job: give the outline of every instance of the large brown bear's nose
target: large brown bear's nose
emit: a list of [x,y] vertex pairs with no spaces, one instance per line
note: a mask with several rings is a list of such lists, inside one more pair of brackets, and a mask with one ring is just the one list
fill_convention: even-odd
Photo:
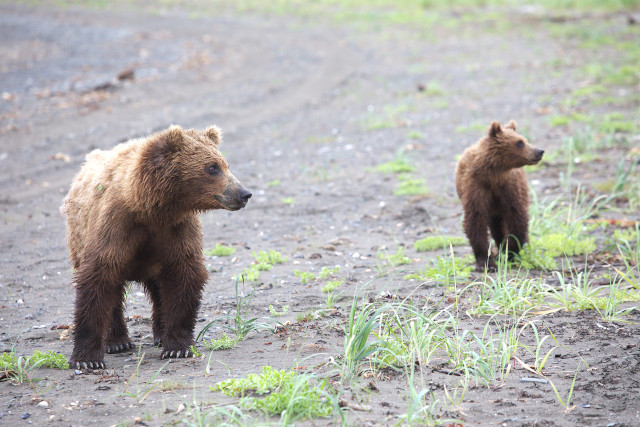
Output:
[[252,197],[252,193],[249,191],[245,189],[244,189],[239,192],[238,197],[246,204],[251,197]]
[[537,149],[536,152],[536,157],[540,159],[541,159],[545,151],[541,149]]

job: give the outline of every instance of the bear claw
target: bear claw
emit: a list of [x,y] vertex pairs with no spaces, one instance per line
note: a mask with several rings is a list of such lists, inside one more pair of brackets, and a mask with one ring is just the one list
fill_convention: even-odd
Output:
[[91,361],[87,362],[72,362],[72,366],[79,370],[96,369],[106,369],[106,366],[104,361]]
[[187,358],[192,357],[195,355],[188,349],[183,349],[181,350],[166,350],[161,353],[161,359],[178,358]]
[[132,342],[126,342],[124,343],[115,344],[111,345],[107,345],[105,351],[110,354],[122,352],[130,349],[134,347]]

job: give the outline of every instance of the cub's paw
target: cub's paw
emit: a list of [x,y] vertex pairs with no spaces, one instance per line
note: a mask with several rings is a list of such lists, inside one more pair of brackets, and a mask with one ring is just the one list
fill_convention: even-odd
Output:
[[193,352],[189,349],[181,349],[173,350],[167,349],[162,351],[161,355],[161,359],[178,358],[189,358],[194,357],[194,356]]
[[129,341],[124,342],[108,344],[107,344],[105,348],[106,353],[112,354],[115,353],[119,353],[133,348],[133,343]]
[[105,360],[99,361],[76,361],[72,360],[70,363],[70,366],[78,370],[95,369],[106,369],[106,365],[104,361]]

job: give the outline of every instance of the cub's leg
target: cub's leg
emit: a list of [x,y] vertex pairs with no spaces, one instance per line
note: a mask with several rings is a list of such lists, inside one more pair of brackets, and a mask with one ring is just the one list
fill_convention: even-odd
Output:
[[489,246],[487,228],[488,230],[488,224],[486,216],[477,211],[474,207],[469,205],[465,207],[465,212],[463,224],[464,231],[468,238],[474,254],[476,262],[476,271],[482,272],[487,268],[490,270],[496,270],[496,265],[492,257],[489,256]]
[[118,291],[120,302],[113,308],[112,313],[111,323],[106,340],[106,347],[105,349],[107,353],[119,353],[130,349],[134,346],[129,337],[127,328],[123,312],[125,288],[126,287],[125,283],[121,283],[119,293]]

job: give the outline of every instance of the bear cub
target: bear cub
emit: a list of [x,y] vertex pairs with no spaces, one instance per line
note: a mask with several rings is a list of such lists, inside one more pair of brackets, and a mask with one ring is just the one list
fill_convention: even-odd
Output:
[[67,238],[76,284],[74,345],[70,364],[76,368],[105,368],[104,353],[116,353],[132,348],[123,313],[125,287],[129,280],[142,284],[152,303],[152,327],[155,344],[163,346],[161,358],[189,357],[197,314],[204,286],[208,276],[204,263],[202,229],[199,212],[216,209],[239,210],[245,206],[252,194],[231,174],[227,163],[218,148],[221,137],[219,129],[213,125],[205,130],[184,130],[177,125],[149,137],[132,140],[118,145],[110,151],[95,150],[88,155],[80,171],[75,177],[61,208],[66,218]]
[[489,254],[488,229],[497,247],[507,244],[511,259],[528,240],[528,219],[529,194],[526,174],[522,166],[537,164],[542,158],[544,151],[531,146],[525,138],[516,132],[516,124],[512,119],[504,128],[496,121],[491,123],[488,133],[475,144],[464,151],[456,168],[456,189],[463,206],[464,214],[463,227],[474,253],[477,271],[495,270],[496,266],[495,260]]

